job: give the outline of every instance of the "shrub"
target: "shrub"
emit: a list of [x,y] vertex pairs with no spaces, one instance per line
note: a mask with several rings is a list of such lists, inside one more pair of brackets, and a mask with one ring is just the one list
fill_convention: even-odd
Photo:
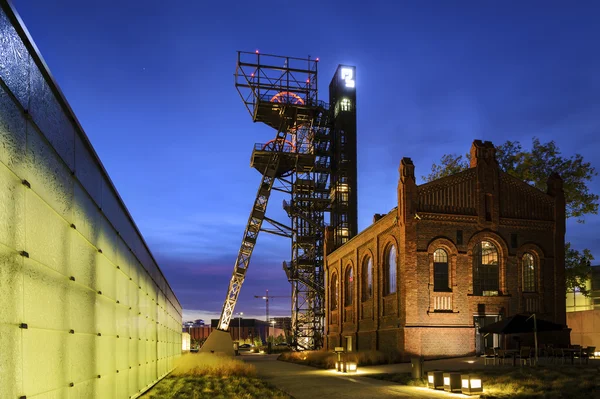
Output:
[[186,353],[177,360],[172,375],[177,376],[200,376],[209,375],[217,377],[240,376],[254,377],[256,374],[256,370],[254,366],[224,355],[204,353]]
[[[337,353],[321,350],[321,351],[284,352],[277,358],[279,360],[302,364],[322,368],[334,368],[337,360]],[[380,364],[387,364],[399,362],[401,358],[399,352],[364,351],[350,352],[346,356],[347,360],[357,362],[359,366],[375,365]]]

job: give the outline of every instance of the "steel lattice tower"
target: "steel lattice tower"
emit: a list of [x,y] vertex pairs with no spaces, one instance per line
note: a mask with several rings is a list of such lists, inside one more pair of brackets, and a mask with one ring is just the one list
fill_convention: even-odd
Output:
[[[227,331],[259,232],[262,231],[291,238],[291,261],[282,264],[292,288],[292,327],[296,349],[320,349],[323,345],[325,291],[324,286],[324,255],[325,213],[330,211],[332,224],[343,240],[335,240],[335,248],[356,233],[356,170],[352,173],[352,167],[356,168],[356,125],[354,112],[354,132],[349,135],[354,137],[353,149],[339,142],[345,131],[336,127],[336,120],[342,128],[349,124],[338,118],[340,110],[338,102],[347,106],[350,99],[336,95],[344,92],[330,86],[336,107],[330,111],[325,103],[318,100],[317,81],[318,59],[313,60],[244,52],[239,52],[235,75],[235,85],[254,122],[261,122],[277,130],[275,138],[266,144],[255,144],[250,164],[261,173],[262,177],[253,207],[248,220],[218,325],[218,330]],[[284,201],[284,208],[290,218],[290,227],[265,216],[272,189],[290,195],[290,201]],[[347,85],[354,82],[352,67],[340,67],[333,80],[342,79]],[[338,193],[343,191],[354,194],[342,202]],[[344,161],[351,155],[355,161],[350,166]],[[333,169],[338,175],[330,176]]]

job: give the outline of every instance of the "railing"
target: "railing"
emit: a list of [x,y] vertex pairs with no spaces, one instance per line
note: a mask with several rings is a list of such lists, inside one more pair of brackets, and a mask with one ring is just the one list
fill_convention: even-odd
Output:
[[538,312],[540,311],[539,307],[540,303],[539,299],[537,296],[533,297],[529,297],[527,296],[525,297],[524,298],[524,306],[525,312],[532,313]]
[[433,293],[433,311],[453,311],[452,297],[452,293],[443,292],[445,293]]
[[278,89],[274,88],[260,95],[259,101],[264,102],[268,102],[276,104],[286,104],[319,107],[328,110],[330,105],[324,101],[312,99],[308,90],[304,91],[302,88],[290,89],[290,91],[275,91]]
[[[310,143],[303,143],[297,146],[290,142],[286,141],[283,146],[282,152],[289,153],[312,154],[314,146]],[[268,142],[266,143],[255,143],[254,150],[259,151],[273,151],[275,148],[275,142]]]

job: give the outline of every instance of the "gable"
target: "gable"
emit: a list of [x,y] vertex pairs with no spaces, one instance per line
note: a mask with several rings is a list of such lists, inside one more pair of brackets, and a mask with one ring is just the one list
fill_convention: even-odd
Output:
[[499,172],[500,188],[500,217],[520,219],[539,220],[554,220],[554,201],[550,196],[522,181],[504,172]]
[[449,176],[421,185],[417,187],[417,199],[418,197],[417,211],[425,212],[468,215],[476,215],[476,197],[475,193],[476,183],[476,168],[471,168],[462,172]]

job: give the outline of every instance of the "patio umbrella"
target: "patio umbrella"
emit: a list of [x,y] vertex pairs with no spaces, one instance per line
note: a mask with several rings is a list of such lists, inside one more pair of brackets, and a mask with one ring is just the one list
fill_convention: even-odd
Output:
[[537,364],[538,351],[537,338],[537,331],[560,331],[566,328],[566,326],[556,323],[544,320],[537,320],[535,314],[527,315],[518,314],[507,318],[479,329],[480,333],[514,334],[517,333],[534,333],[535,355]]
[[528,333],[550,331],[560,331],[566,328],[564,325],[544,320],[536,319],[535,315],[528,315],[516,314],[518,315],[511,316],[492,324],[479,328],[480,333],[512,334],[521,333]]

